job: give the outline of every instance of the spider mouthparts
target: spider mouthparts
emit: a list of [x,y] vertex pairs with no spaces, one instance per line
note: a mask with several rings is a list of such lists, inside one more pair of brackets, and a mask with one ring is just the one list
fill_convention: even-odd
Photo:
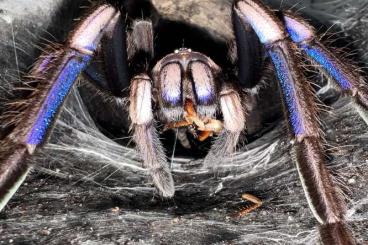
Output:
[[198,115],[193,102],[190,98],[185,98],[184,110],[185,112],[183,120],[175,122],[171,122],[167,123],[164,127],[163,132],[169,129],[173,129],[181,127],[187,127],[188,131],[197,139],[200,141],[203,141],[212,136],[221,132],[223,128],[223,123],[218,120],[210,118],[197,116]]

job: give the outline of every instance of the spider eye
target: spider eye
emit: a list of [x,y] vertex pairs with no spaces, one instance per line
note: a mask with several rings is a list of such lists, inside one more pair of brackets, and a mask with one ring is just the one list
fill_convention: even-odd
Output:
[[161,96],[163,100],[163,102],[169,105],[174,106],[178,106],[182,104],[181,81],[181,70],[179,65],[174,63],[170,63],[163,67],[160,74],[161,88]]
[[204,105],[208,105],[213,103],[215,99],[215,86],[213,74],[209,66],[201,62],[193,62],[190,67],[194,86],[194,89],[196,97],[198,104]]

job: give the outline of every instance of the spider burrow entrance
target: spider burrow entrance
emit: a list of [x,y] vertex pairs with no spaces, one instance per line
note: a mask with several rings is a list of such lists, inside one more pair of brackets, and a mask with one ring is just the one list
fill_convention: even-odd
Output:
[[[233,149],[239,138],[240,131],[245,127],[242,112],[241,96],[237,92],[241,90],[232,83],[231,73],[224,77],[225,81],[230,82],[230,86],[221,86],[211,83],[214,77],[208,66],[207,62],[194,62],[189,66],[190,73],[183,76],[182,72],[183,64],[179,62],[169,63],[160,73],[166,79],[172,79],[162,87],[168,85],[168,89],[161,89],[165,93],[151,94],[151,87],[155,83],[151,75],[152,66],[162,60],[165,56],[156,56],[153,51],[154,47],[150,30],[146,31],[145,26],[150,26],[149,22],[138,22],[133,28],[138,28],[140,23],[143,31],[132,31],[133,35],[144,36],[143,41],[149,41],[138,43],[143,40],[135,38],[129,39],[129,45],[134,44],[136,48],[134,52],[143,54],[128,68],[132,71],[131,77],[131,92],[130,99],[132,108],[130,112],[134,130],[134,138],[142,155],[144,164],[151,176],[155,185],[164,197],[171,197],[174,193],[172,177],[166,163],[165,155],[156,129],[157,117],[153,113],[159,111],[152,105],[151,96],[157,98],[153,102],[157,103],[158,99],[164,99],[167,108],[178,107],[184,113],[192,113],[186,119],[187,126],[194,126],[204,129],[206,122],[196,114],[203,115],[207,113],[205,106],[213,105],[216,100],[222,112],[223,126],[227,131],[219,137],[228,143],[216,145],[223,149]],[[279,75],[283,83],[287,85],[286,93],[288,100],[294,100],[286,104],[293,109],[289,112],[297,118],[292,122],[292,130],[300,139],[298,148],[304,148],[305,144],[318,145],[318,136],[311,134],[307,128],[306,118],[302,116],[303,110],[292,110],[297,107],[293,102],[304,99],[301,92],[294,96],[292,86],[293,78],[298,78],[297,73],[293,68],[295,64],[292,58],[291,51],[287,52],[291,47],[284,44],[285,39],[275,40],[273,37],[280,37],[278,32],[271,33],[272,37],[262,36],[261,41],[271,41],[274,47],[271,51],[269,45],[265,46],[269,53],[274,51],[273,61],[275,62],[277,71],[283,75],[286,79]],[[279,25],[265,7],[259,5],[257,1],[240,1],[246,4],[251,4],[250,8],[256,7],[256,12],[260,10],[262,13],[266,13],[269,26],[274,27]],[[115,30],[123,27],[112,20],[105,30],[105,38]],[[249,12],[252,21],[261,22],[260,14],[248,11],[243,12]],[[307,153],[313,157],[315,152],[319,153],[323,150],[310,148]],[[185,104],[204,106],[201,111],[196,108],[185,108]],[[84,53],[92,54],[84,45],[76,48]],[[303,165],[316,159],[299,159]],[[106,16],[102,15],[98,18],[97,25],[104,21]],[[311,178],[307,175],[308,179],[304,184],[313,187],[313,183],[309,183]],[[111,38],[105,47],[111,47],[112,39],[119,40],[119,38]],[[78,71],[70,70],[69,75],[73,78]],[[182,48],[176,53],[192,53]],[[87,17],[82,24],[88,24],[91,18]],[[79,33],[77,40],[83,40],[83,36]],[[68,46],[64,46],[62,51],[68,51]],[[115,79],[119,80],[119,75],[113,75]],[[95,10],[94,14],[99,15],[99,11]],[[264,35],[259,30],[257,34]],[[234,121],[234,115],[239,117]],[[243,6],[246,10],[250,6]],[[240,39],[245,37],[240,34]],[[93,41],[90,46],[95,46]],[[244,54],[244,50],[238,53]],[[189,97],[190,103],[186,103]],[[207,134],[211,131],[203,131]],[[129,57],[133,60],[134,55]],[[300,125],[295,126],[293,122]],[[306,173],[305,169],[300,171]],[[169,55],[174,51],[170,50]],[[247,88],[246,84],[241,85]],[[307,189],[306,194],[310,194]],[[260,26],[256,25],[256,29]]]

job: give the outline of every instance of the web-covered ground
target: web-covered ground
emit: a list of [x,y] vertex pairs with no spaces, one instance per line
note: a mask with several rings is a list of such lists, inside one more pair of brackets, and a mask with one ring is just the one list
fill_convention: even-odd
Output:
[[[175,198],[168,200],[161,199],[151,184],[136,152],[132,148],[120,145],[117,141],[107,137],[98,130],[76,86],[69,97],[49,143],[31,160],[35,165],[34,170],[0,216],[0,244],[162,244],[315,244],[318,238],[317,225],[307,205],[297,173],[290,156],[290,145],[284,124],[280,122],[257,140],[239,148],[238,153],[220,164],[216,173],[203,168],[201,159],[175,158],[171,161],[176,188]],[[368,203],[367,190],[368,178],[367,127],[350,106],[349,100],[342,98],[333,104],[333,111],[321,115],[329,147],[329,165],[344,189],[349,203],[348,218],[349,223],[357,238],[368,241]],[[2,71],[2,94],[8,94],[9,80],[17,78],[17,66],[21,68],[32,54],[24,54],[29,45],[24,38],[33,34],[33,30],[50,29],[43,23],[51,16],[49,8],[56,8],[61,1],[51,4],[45,0],[37,6],[32,6],[26,1],[0,2],[0,25],[4,26],[2,38],[4,57]],[[363,50],[368,50],[367,42],[368,8],[364,1],[336,1],[322,3],[300,2],[316,15],[331,20],[355,40],[365,59]],[[248,204],[239,197],[244,193],[251,193],[262,199],[263,206],[241,219],[233,218],[234,213]],[[159,11],[169,11],[170,6],[157,4]],[[14,43],[17,47],[19,60],[14,61]],[[14,2],[19,2],[18,8],[10,8]],[[29,11],[28,17],[23,16],[24,11]],[[33,16],[35,20],[28,20]]]

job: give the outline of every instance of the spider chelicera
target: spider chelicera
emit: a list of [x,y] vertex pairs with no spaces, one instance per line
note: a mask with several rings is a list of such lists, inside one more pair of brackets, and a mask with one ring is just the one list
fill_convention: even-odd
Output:
[[[86,17],[82,19],[69,36],[64,46],[50,49],[42,55],[29,75],[39,82],[39,88],[31,95],[28,110],[23,110],[13,131],[4,141],[0,157],[0,210],[4,207],[24,178],[28,169],[25,159],[33,154],[46,141],[54,122],[67,95],[80,74],[84,73],[102,92],[107,92],[119,98],[129,97],[129,110],[134,140],[141,154],[144,164],[151,174],[153,182],[163,197],[172,197],[175,191],[173,179],[155,125],[156,120],[164,124],[164,129],[185,128],[201,141],[214,135],[218,135],[208,155],[218,158],[233,152],[241,133],[246,127],[247,104],[251,101],[244,91],[256,84],[261,76],[253,71],[261,73],[267,62],[271,62],[277,75],[284,100],[284,106],[294,147],[295,161],[308,203],[314,216],[321,225],[322,240],[327,244],[354,244],[354,240],[344,221],[345,205],[325,165],[323,144],[324,140],[318,120],[317,108],[310,85],[301,71],[297,52],[301,53],[325,75],[334,81],[334,85],[351,98],[360,115],[367,123],[368,89],[361,75],[348,65],[344,63],[317,40],[314,28],[301,18],[292,13],[275,12],[258,0],[235,0],[232,9],[232,14],[236,48],[229,50],[227,66],[220,67],[206,55],[187,48],[178,49],[155,62],[154,45],[154,26],[148,18],[126,22],[124,7],[117,3],[103,3],[94,7]],[[105,82],[98,78],[94,61],[98,53],[104,61]],[[124,92],[130,90],[129,96]]]

